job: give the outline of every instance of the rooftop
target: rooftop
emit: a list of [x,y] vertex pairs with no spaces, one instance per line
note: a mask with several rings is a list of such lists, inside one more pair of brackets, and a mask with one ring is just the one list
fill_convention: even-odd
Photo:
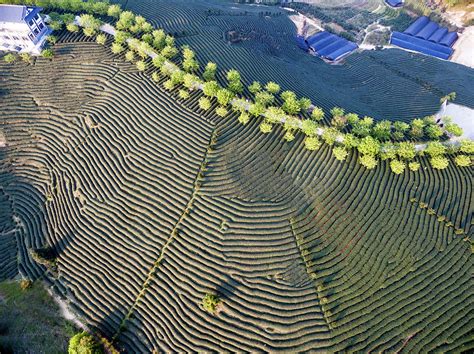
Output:
[[38,13],[43,9],[39,7],[33,7],[21,5],[0,5],[0,22],[22,23],[23,22],[28,21],[34,17]]

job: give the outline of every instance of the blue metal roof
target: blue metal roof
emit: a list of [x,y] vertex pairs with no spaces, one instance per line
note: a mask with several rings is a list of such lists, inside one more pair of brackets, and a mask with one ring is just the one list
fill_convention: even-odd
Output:
[[404,1],[402,0],[386,0],[386,1],[390,6],[394,7],[398,7],[403,5]]
[[338,59],[354,50],[359,47],[354,43],[347,40],[346,39],[326,31],[321,31],[307,38],[306,42],[311,49],[319,56],[325,59],[333,61]]
[[31,19],[43,9],[39,7],[29,7],[21,5],[0,5],[0,22],[5,22],[20,23],[29,21]]
[[429,18],[425,16],[421,16],[423,17],[420,17],[411,24],[404,32],[404,33],[412,35],[416,35],[419,31],[423,29],[424,26],[430,22]]
[[458,37],[457,32],[449,32],[447,28],[441,27],[436,23],[432,21],[430,21],[428,17],[422,16],[415,20],[403,33],[399,32],[393,32],[391,38],[391,43],[400,47],[416,51],[444,59],[449,59],[453,52],[452,46]]
[[425,25],[415,36],[423,39],[427,39],[439,29],[441,28],[434,22],[431,21]]
[[400,47],[433,56],[443,59],[447,60],[452,55],[453,49],[447,46],[432,42],[403,33],[399,32],[393,32],[391,38],[391,43]]

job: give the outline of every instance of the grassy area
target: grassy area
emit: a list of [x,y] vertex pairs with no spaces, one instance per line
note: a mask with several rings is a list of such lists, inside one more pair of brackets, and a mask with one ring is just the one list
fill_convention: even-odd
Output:
[[0,283],[0,353],[63,353],[67,352],[69,338],[76,332],[74,325],[61,317],[59,307],[48,294],[41,282],[34,282],[30,289],[22,290],[19,282],[4,281]]

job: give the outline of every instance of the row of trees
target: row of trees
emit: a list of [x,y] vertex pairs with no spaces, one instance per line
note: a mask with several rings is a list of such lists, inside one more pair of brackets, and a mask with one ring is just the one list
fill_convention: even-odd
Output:
[[[116,54],[125,52],[125,59],[135,63],[139,71],[145,71],[148,65],[146,59],[151,55],[153,65],[157,70],[150,75],[154,81],[159,81],[164,77],[164,88],[171,91],[178,88],[177,93],[181,99],[189,99],[191,91],[200,89],[204,95],[197,101],[201,110],[210,110],[216,102],[215,114],[224,117],[229,113],[229,109],[238,113],[239,123],[247,124],[251,118],[264,116],[259,128],[263,134],[271,132],[275,124],[281,124],[285,132],[284,140],[293,141],[297,132],[302,132],[305,136],[304,145],[309,150],[317,150],[324,142],[332,147],[335,158],[342,161],[346,159],[350,149],[356,148],[360,154],[359,162],[368,169],[376,168],[377,159],[390,160],[390,166],[395,173],[402,173],[406,167],[414,171],[420,167],[419,162],[413,161],[415,157],[427,154],[433,167],[441,169],[446,168],[449,162],[445,155],[459,151],[462,153],[454,159],[458,166],[470,166],[471,158],[465,150],[466,141],[461,147],[449,146],[440,154],[432,154],[432,143],[429,143],[425,151],[421,150],[417,151],[414,144],[409,142],[396,142],[407,138],[420,139],[426,136],[432,140],[438,140],[446,134],[461,135],[463,130],[451,122],[447,122],[443,130],[432,118],[414,119],[411,123],[383,121],[375,123],[371,117],[361,117],[353,113],[345,113],[344,109],[337,107],[330,110],[329,125],[323,124],[326,116],[321,108],[313,106],[308,98],[299,98],[293,91],[282,91],[278,83],[270,82],[264,85],[256,81],[246,87],[253,100],[248,100],[241,97],[245,89],[239,71],[229,70],[226,74],[227,83],[224,88],[216,80],[217,65],[211,61],[202,69],[194,52],[189,46],[183,46],[180,52],[176,47],[174,38],[160,29],[155,30],[142,16],[137,16],[129,11],[121,11],[117,5],[110,5],[98,13],[117,18],[115,40],[110,49]],[[85,35],[95,35],[100,25],[100,21],[89,14],[82,14],[79,22],[83,29]],[[75,31],[71,17],[66,14],[53,20],[67,24],[68,30]],[[106,36],[100,33],[96,38],[97,42],[103,45],[106,41]],[[180,60],[180,66],[174,63],[173,59]]]
[[[230,109],[238,114],[239,123],[247,124],[252,117],[264,116],[264,120],[259,126],[263,134],[271,132],[274,124],[282,124],[285,131],[284,139],[288,141],[294,140],[296,132],[301,131],[306,135],[305,146],[308,150],[317,150],[323,142],[333,146],[334,157],[341,161],[346,159],[351,148],[356,148],[360,154],[359,162],[368,169],[376,168],[378,158],[385,160],[389,159],[392,171],[398,174],[403,172],[407,167],[414,172],[420,168],[420,162],[413,161],[416,156],[423,155],[423,151],[417,151],[414,144],[410,142],[389,142],[389,140],[401,140],[407,135],[420,138],[426,135],[433,139],[438,139],[445,133],[431,117],[414,120],[411,125],[401,122],[382,121],[377,123],[370,117],[361,118],[353,113],[345,114],[343,109],[337,107],[331,110],[330,128],[319,125],[324,119],[324,113],[321,108],[313,106],[308,98],[298,99],[295,93],[290,91],[280,92],[280,86],[272,81],[264,85],[255,81],[247,88],[254,98],[252,102],[237,96],[244,91],[240,74],[235,70],[227,71],[227,87],[222,87],[216,80],[217,65],[211,62],[206,65],[202,73],[202,80],[197,74],[200,68],[194,52],[187,46],[181,47],[181,68],[168,60],[177,56],[175,49],[172,56],[163,54],[163,49],[172,43],[166,41],[166,36],[162,30],[157,30],[152,34],[144,33],[140,40],[128,40],[130,49],[125,55],[127,60],[133,61],[136,51],[141,57],[139,48],[145,46],[149,53],[158,50],[151,63],[159,70],[152,74],[152,79],[158,82],[163,75],[167,80],[163,82],[164,88],[171,91],[179,85],[178,96],[182,99],[190,98],[190,91],[200,88],[204,95],[197,101],[201,110],[210,110],[215,101],[218,105],[214,112],[219,116],[225,117]],[[433,156],[429,154],[432,167],[441,169],[447,167],[449,160],[443,155]],[[458,166],[470,166],[470,156],[463,154],[456,157],[455,161]],[[448,123],[445,128],[456,136],[463,133],[455,124]],[[145,63],[141,60],[136,63],[139,70],[145,70]],[[453,146],[445,152],[455,152],[456,148]],[[307,119],[301,120],[295,116],[301,114]],[[281,102],[281,107],[273,106],[277,101]],[[131,19],[129,25],[134,26]]]

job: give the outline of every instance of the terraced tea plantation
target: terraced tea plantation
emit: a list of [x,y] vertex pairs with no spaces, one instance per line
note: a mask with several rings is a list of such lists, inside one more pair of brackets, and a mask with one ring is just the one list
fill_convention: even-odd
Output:
[[[387,162],[370,172],[356,162],[359,155],[352,149],[345,164],[333,158],[329,145],[312,152],[305,149],[301,134],[290,143],[283,142],[284,131],[280,127],[265,136],[259,132],[259,119],[252,119],[245,127],[238,122],[236,113],[224,118],[199,110],[196,96],[183,103],[129,63],[86,37],[63,30],[58,36],[54,60],[39,58],[33,64],[0,62],[0,123],[7,143],[0,151],[0,279],[22,276],[32,278],[43,276],[89,327],[102,333],[126,352],[268,351],[461,352],[474,350],[473,259],[473,167],[435,170],[424,160],[418,173],[392,174]],[[212,59],[224,69],[237,67],[247,80],[275,80],[326,108],[339,103],[362,114],[374,114],[377,118],[410,119],[419,114],[433,114],[441,96],[455,90],[461,103],[473,104],[472,69],[398,51],[370,52],[351,56],[344,65],[333,67],[311,58],[302,58],[291,38],[294,30],[284,15],[271,16],[265,28],[288,33],[272,43],[273,34],[263,37],[269,47],[261,52],[252,51],[255,41],[226,45],[221,30],[235,28],[232,15],[209,15],[209,9],[226,11],[225,2],[136,1],[124,4],[171,32],[186,32],[179,40],[195,48],[200,62]],[[33,259],[31,250],[50,246],[56,257],[57,274]],[[256,7],[248,7],[247,21],[259,31],[265,27]],[[214,314],[202,307],[206,294],[215,294],[221,299]]]

